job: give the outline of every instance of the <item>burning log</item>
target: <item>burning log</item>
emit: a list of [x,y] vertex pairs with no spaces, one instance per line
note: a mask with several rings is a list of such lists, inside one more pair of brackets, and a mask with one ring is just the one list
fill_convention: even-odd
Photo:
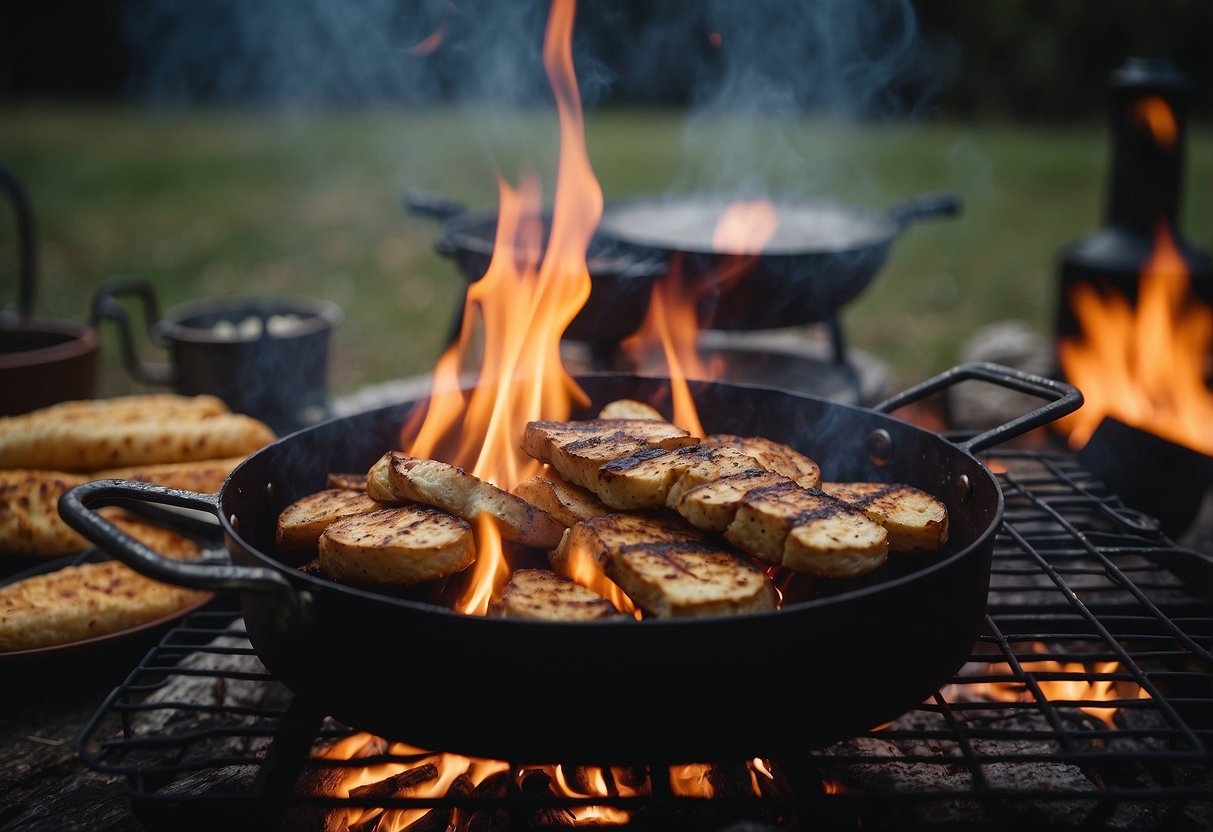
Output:
[[[462,832],[506,832],[510,827],[510,814],[504,809],[496,806],[491,808],[456,809],[452,821],[452,827]],[[500,802],[506,797],[511,775],[509,771],[502,771],[488,776],[471,791],[470,798],[478,800],[482,799]]]
[[349,794],[352,799],[373,801],[396,797],[406,796],[422,784],[436,780],[440,774],[437,764],[430,762],[417,767],[390,776],[380,781],[351,789]]

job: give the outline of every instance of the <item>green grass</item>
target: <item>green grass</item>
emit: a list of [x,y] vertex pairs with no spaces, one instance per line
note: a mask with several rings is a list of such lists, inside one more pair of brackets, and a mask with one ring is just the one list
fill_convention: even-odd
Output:
[[[22,177],[34,201],[39,245],[39,315],[84,319],[96,287],[110,275],[139,275],[154,283],[164,309],[198,297],[233,293],[316,295],[339,302],[346,314],[333,339],[332,389],[338,396],[370,383],[428,371],[441,351],[462,282],[455,265],[432,250],[439,224],[403,213],[400,200],[408,188],[426,188],[480,209],[496,205],[496,174],[515,185],[523,171],[535,170],[551,194],[559,141],[553,114],[452,111],[263,116],[214,112],[150,113],[128,109],[49,106],[0,107],[0,159]],[[680,112],[625,110],[589,113],[585,127],[591,163],[608,199],[680,189],[723,187],[744,177],[792,195],[827,195],[881,210],[916,194],[950,190],[965,202],[960,217],[914,223],[897,241],[881,272],[842,316],[849,343],[890,363],[900,384],[912,383],[957,363],[963,343],[983,324],[1013,318],[1048,333],[1056,302],[1057,255],[1061,247],[1102,223],[1109,140],[1103,123],[1064,129],[945,123],[865,127],[816,122],[699,120]],[[1213,250],[1213,129],[1190,125],[1181,225],[1190,243]],[[116,339],[106,330],[100,394],[127,392],[134,386],[120,369]],[[3,225],[0,303],[15,298],[11,227]]]

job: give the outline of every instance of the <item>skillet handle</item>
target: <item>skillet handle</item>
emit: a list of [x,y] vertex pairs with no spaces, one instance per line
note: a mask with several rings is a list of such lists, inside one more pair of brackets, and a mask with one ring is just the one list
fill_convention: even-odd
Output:
[[950,193],[937,193],[917,196],[897,204],[888,210],[888,216],[901,230],[914,221],[927,218],[956,216],[960,213],[962,202],[958,195]]
[[874,406],[874,410],[887,414],[965,380],[974,379],[986,381],[1019,392],[1049,400],[1044,406],[957,444],[961,449],[973,454],[1054,421],[1077,410],[1083,403],[1083,394],[1073,385],[989,362],[973,362],[957,366],[891,397]]
[[449,198],[440,195],[417,189],[412,189],[407,192],[403,201],[405,210],[411,214],[445,221],[464,213],[468,210],[466,206]]
[[199,510],[218,515],[218,494],[204,494],[129,480],[103,479],[84,483],[65,493],[59,500],[59,513],[66,523],[86,538],[138,572],[150,578],[174,585],[215,592],[230,591],[278,592],[287,602],[291,616],[300,612],[301,598],[284,576],[269,568],[242,566],[230,563],[182,561],[165,557],[117,528],[93,509],[103,506],[132,501]]

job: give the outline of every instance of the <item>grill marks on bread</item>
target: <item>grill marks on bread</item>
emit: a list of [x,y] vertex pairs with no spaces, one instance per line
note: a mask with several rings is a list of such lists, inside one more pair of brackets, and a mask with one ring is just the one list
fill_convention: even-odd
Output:
[[494,518],[503,538],[537,548],[551,548],[558,544],[566,527],[550,515],[525,500],[480,479],[458,467],[434,460],[413,458],[397,452],[388,452],[368,473],[368,495],[382,502],[413,501],[436,507],[465,520],[472,521],[484,513]]
[[788,477],[805,488],[817,488],[821,482],[821,469],[814,460],[785,444],[763,437],[748,437],[729,434],[713,434],[703,439],[703,444],[712,447],[727,448],[736,450],[751,456],[763,469]]
[[607,600],[591,590],[566,577],[545,569],[520,569],[514,571],[501,598],[490,605],[488,615],[534,621],[580,621],[631,618],[621,613]]
[[887,530],[850,505],[817,489],[805,489],[789,479],[780,482],[752,489],[743,496],[732,521],[724,532],[725,538],[746,552],[768,563],[821,577],[852,577],[872,571],[886,561],[889,548]]
[[648,617],[665,618],[747,613],[775,609],[776,592],[764,573],[711,537],[695,529],[674,516],[650,513],[613,513],[574,525],[553,558],[559,563],[567,563],[576,549],[584,550]]
[[363,587],[406,587],[428,582],[452,575],[468,567],[476,559],[476,548],[471,526],[464,520],[427,506],[408,505],[380,509],[339,519],[327,525],[318,539],[319,563],[325,574],[337,581]]
[[301,497],[283,510],[277,519],[275,540],[278,551],[283,554],[315,551],[321,536],[327,526],[336,521],[354,515],[367,514],[385,507],[382,503],[372,499],[363,491],[335,488],[330,488]]
[[822,490],[858,508],[887,529],[891,549],[902,552],[939,551],[947,541],[949,531],[948,514],[945,505],[931,494],[906,484],[894,483],[851,482],[845,483],[830,482],[822,484]]
[[[784,444],[766,439],[717,434],[701,443],[692,442],[673,448],[646,443],[642,437],[611,429],[605,420],[595,433],[580,423],[544,423],[541,442],[532,437],[523,447],[543,448],[546,458],[561,476],[594,492],[604,504],[619,510],[670,508],[703,531],[722,532],[727,541],[741,551],[770,564],[823,577],[851,577],[872,571],[886,561],[890,543],[885,528],[858,509],[815,488],[820,482],[820,470],[815,461]],[[669,424],[650,420],[650,431]],[[579,424],[576,433],[560,425]]]

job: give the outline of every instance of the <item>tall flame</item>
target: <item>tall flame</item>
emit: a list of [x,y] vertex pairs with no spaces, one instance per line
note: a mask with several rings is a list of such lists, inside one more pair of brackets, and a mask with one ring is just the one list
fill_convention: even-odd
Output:
[[1192,295],[1188,270],[1166,224],[1159,222],[1153,253],[1142,269],[1136,307],[1118,293],[1100,293],[1094,286],[1082,282],[1071,287],[1068,297],[1083,335],[1060,340],[1059,355],[1066,377],[1084,392],[1084,407],[1056,423],[1068,435],[1071,447],[1082,449],[1105,415],[1206,454],[1213,454],[1213,397],[1205,382],[1205,364],[1213,342],[1213,310]]
[[[532,176],[515,189],[500,181],[498,223],[492,259],[485,275],[469,288],[459,337],[436,364],[429,407],[408,421],[401,430],[401,444],[411,455],[437,458],[469,470],[478,477],[506,490],[540,470],[540,464],[523,453],[517,440],[528,420],[568,418],[574,402],[588,403],[587,397],[560,363],[560,337],[589,297],[590,277],[584,256],[602,213],[603,196],[586,153],[582,108],[573,68],[571,39],[576,0],[553,0],[542,57],[557,103],[561,142],[551,224],[543,247],[542,188]],[[495,528],[483,521],[477,527],[478,561],[472,584],[457,606],[466,613],[484,614],[491,597],[508,573]],[[477,376],[469,390],[461,377],[466,366],[478,366]]]
[[714,251],[728,253],[715,260],[711,273],[699,276],[698,286],[687,275],[687,262],[681,257],[671,257],[668,274],[654,286],[647,315],[639,330],[622,344],[638,367],[653,363],[649,356],[658,355],[662,368],[671,381],[674,423],[697,436],[704,433],[694,402],[686,383],[689,378],[710,379],[720,376],[720,366],[704,362],[697,348],[697,336],[703,322],[699,320],[700,300],[705,293],[722,292],[745,274],[778,227],[778,213],[768,199],[736,201],[727,206],[718,219],[713,232],[712,243]]

